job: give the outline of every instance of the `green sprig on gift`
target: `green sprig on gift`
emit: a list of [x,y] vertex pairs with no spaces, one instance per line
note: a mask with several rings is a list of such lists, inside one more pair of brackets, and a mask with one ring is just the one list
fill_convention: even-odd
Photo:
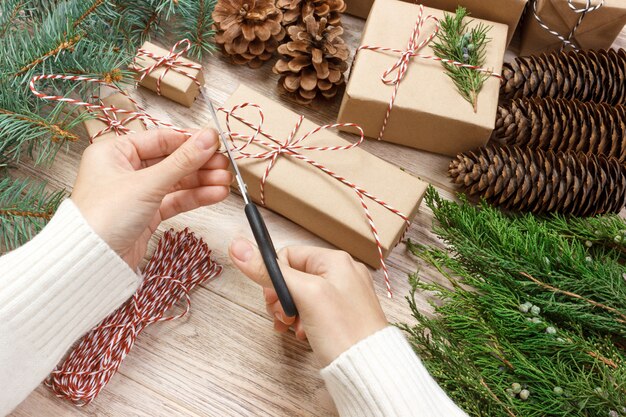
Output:
[[[605,216],[592,218],[538,217],[531,215],[508,215],[484,203],[478,206],[471,204],[462,196],[459,203],[445,200],[431,187],[424,198],[436,217],[434,231],[445,243],[446,247],[423,246],[409,241],[408,247],[424,264],[421,272],[410,276],[413,289],[408,299],[416,322],[399,326],[409,333],[409,339],[428,369],[451,398],[471,416],[510,416],[514,417],[569,416],[601,417],[626,415],[626,230],[626,221],[618,216]],[[429,292],[433,297],[434,316],[419,310],[414,298],[417,290]],[[430,281],[426,271],[442,274],[448,281],[444,284]]]
[[[440,22],[440,29],[432,48],[437,57],[454,61],[482,68],[485,62],[485,49],[490,39],[486,36],[492,27],[481,23],[471,28],[467,28],[472,21],[465,19],[469,14],[464,7],[458,7],[455,14],[445,13],[443,18]],[[478,96],[485,82],[490,75],[473,69],[460,67],[449,63],[442,63],[448,76],[452,79],[462,97],[473,105],[474,112],[478,112]]]

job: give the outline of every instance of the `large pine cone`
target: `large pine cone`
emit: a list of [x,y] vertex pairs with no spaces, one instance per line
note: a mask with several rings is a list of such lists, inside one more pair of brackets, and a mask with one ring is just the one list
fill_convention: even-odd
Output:
[[543,97],[577,99],[583,101],[603,102],[614,105],[626,104],[626,85],[624,81],[626,74],[626,52],[622,49],[617,50],[609,49],[595,51],[591,50],[578,52],[557,52],[538,56],[518,57],[512,62],[505,65],[502,72],[504,80],[500,91],[502,100],[509,100],[524,97]]
[[217,29],[215,37],[216,43],[222,46],[223,52],[231,57],[235,64],[246,64],[254,68],[261,66],[263,62],[269,60],[278,47],[279,43],[285,36],[285,31],[281,24],[282,18],[282,13],[275,5],[274,0],[218,0],[212,15]]
[[344,0],[277,0],[277,5],[283,12],[283,24],[286,26],[293,24],[303,23],[306,16],[313,14],[316,21],[326,17],[328,25],[337,26],[341,26],[341,14],[347,9]]
[[288,33],[291,40],[278,48],[279,53],[283,55],[276,63],[273,69],[275,73],[280,75],[279,84],[299,102],[307,105],[320,94],[327,98],[335,96],[339,87],[346,81],[343,75],[348,66],[346,61],[349,55],[348,48],[340,37],[343,32],[343,28],[328,25],[324,17],[318,23],[313,16],[309,15],[305,19],[304,25],[293,25],[288,28]]
[[626,106],[611,106],[605,103],[595,103],[546,98],[514,99],[509,106],[500,106],[492,138],[502,144],[556,151],[575,151],[617,158],[621,163],[626,163]]
[[626,169],[617,159],[572,152],[556,152],[520,148],[515,146],[489,146],[473,152],[461,154],[450,164],[449,173],[456,184],[462,185],[470,196],[480,197],[497,206],[510,210],[537,213],[556,212],[569,215],[584,216],[619,212],[626,203]]

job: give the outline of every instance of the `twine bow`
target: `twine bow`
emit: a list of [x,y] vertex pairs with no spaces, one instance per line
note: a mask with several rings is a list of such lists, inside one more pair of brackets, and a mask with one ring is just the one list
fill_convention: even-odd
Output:
[[[388,296],[392,296],[389,274],[383,254],[382,245],[377,228],[367,205],[366,198],[372,200],[404,220],[407,226],[410,224],[408,217],[394,207],[368,192],[368,191],[316,161],[300,153],[300,151],[317,151],[321,152],[349,150],[358,147],[364,140],[363,130],[357,125],[353,123],[338,123],[319,126],[299,137],[296,137],[304,119],[301,115],[285,141],[281,141],[262,129],[264,118],[263,109],[258,104],[248,103],[242,103],[233,107],[230,111],[221,108],[217,110],[226,114],[225,124],[228,135],[236,154],[235,159],[259,159],[268,161],[265,171],[260,182],[260,197],[262,206],[266,204],[265,191],[265,186],[267,179],[279,156],[284,155],[300,160],[318,169],[353,190],[358,197],[376,244],[382,270],[383,270]],[[340,146],[308,146],[301,144],[309,137],[323,130],[332,129],[338,127],[353,127],[359,130],[360,134],[359,140],[352,144]],[[256,109],[259,114],[258,123],[254,124],[235,114],[236,111],[248,107]],[[230,125],[231,117],[252,129],[253,133],[249,135],[233,132]],[[263,146],[269,150],[257,152],[247,152],[246,148],[253,143]],[[236,138],[244,142],[238,146],[235,142]]]
[[567,0],[569,8],[575,13],[579,14],[579,18],[567,37],[566,39],[563,35],[556,31],[551,29],[548,25],[546,25],[539,15],[537,9],[538,0],[533,0],[533,14],[539,25],[545,30],[559,39],[562,43],[560,50],[562,51],[566,46],[570,46],[573,50],[578,51],[579,49],[572,40],[572,39],[588,13],[598,10],[604,5],[605,0],[601,0],[597,5],[592,5],[592,0],[586,0],[586,7],[578,8],[573,4],[573,0]]
[[[381,79],[384,84],[394,86],[391,97],[378,137],[378,141],[382,139],[401,83],[407,72],[411,58],[418,58],[436,61],[485,73],[491,76],[501,79],[500,75],[490,70],[484,69],[480,67],[460,62],[431,55],[426,55],[418,52],[431,41],[438,33],[440,29],[440,23],[438,18],[432,15],[424,16],[424,6],[420,3],[419,8],[418,16],[405,49],[401,49],[368,45],[362,45],[357,49],[357,53],[362,50],[368,50],[382,52],[391,52],[400,54],[398,60],[382,74]],[[435,22],[435,30],[423,40],[419,41],[423,26],[429,19]]]
[[[129,95],[123,90],[116,85],[106,80],[84,76],[72,75],[49,74],[34,76],[30,81],[29,86],[32,93],[39,98],[44,100],[69,103],[76,106],[83,107],[89,112],[95,115],[96,119],[107,125],[101,130],[90,137],[90,142],[107,132],[114,132],[117,136],[128,133],[132,133],[132,130],[125,125],[133,120],[140,120],[145,123],[149,123],[155,126],[160,126],[170,128],[175,131],[190,136],[190,133],[171,124],[160,120],[150,115]],[[98,103],[91,103],[70,97],[65,96],[45,94],[36,88],[36,83],[41,80],[63,80],[98,84],[107,86],[122,94],[137,107],[137,110],[127,110],[111,106],[104,106],[101,101]],[[121,119],[118,115],[127,115],[126,119]]]
[[[193,80],[198,87],[201,85],[197,77],[186,71],[185,68],[195,69],[199,71],[203,68],[198,64],[181,60],[180,57],[191,48],[191,42],[187,39],[182,39],[172,47],[167,55],[161,56],[155,54],[143,48],[138,49],[137,57],[147,57],[157,61],[148,67],[142,68],[136,65],[136,70],[140,75],[138,82],[143,81],[145,77],[158,68],[165,68],[156,81],[156,93],[161,96],[161,83],[166,74],[171,70],[183,75]],[[178,52],[175,52],[180,45],[184,45],[183,49]]]

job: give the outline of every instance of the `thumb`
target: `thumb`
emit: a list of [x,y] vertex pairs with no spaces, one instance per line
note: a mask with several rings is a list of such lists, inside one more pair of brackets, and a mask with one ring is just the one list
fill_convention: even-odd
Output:
[[[235,266],[249,278],[263,287],[268,288],[274,288],[269,276],[262,257],[257,247],[245,238],[236,238],[231,243],[229,250],[229,254]],[[304,286],[309,284],[314,276],[305,273],[294,269],[281,262],[280,266],[288,288],[297,305],[299,302],[300,294],[303,292]]]
[[188,175],[198,171],[214,154],[219,147],[219,143],[218,136],[215,130],[210,128],[206,128],[195,133],[171,154],[160,162],[146,169],[147,178],[157,187],[167,190]]

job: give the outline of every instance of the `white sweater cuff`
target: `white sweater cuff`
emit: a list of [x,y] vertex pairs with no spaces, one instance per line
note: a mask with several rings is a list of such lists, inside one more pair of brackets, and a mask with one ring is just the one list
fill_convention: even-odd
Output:
[[11,387],[14,392],[0,393],[0,413],[21,400],[53,369],[74,342],[117,308],[135,292],[141,279],[88,225],[73,202],[69,199],[63,202],[47,226],[28,243],[0,258],[0,380]]
[[342,417],[356,417],[381,416],[390,417],[411,416],[446,417],[467,416],[448,397],[429,374],[399,329],[390,326],[379,331],[354,345],[320,372]]

